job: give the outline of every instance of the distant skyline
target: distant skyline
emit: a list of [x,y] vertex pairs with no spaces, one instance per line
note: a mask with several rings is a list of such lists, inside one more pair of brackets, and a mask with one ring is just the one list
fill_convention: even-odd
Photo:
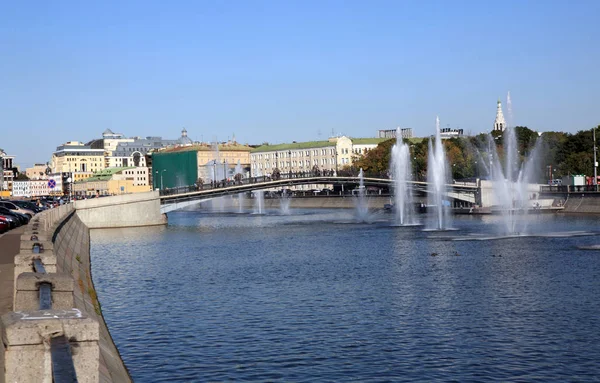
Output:
[[600,54],[599,1],[490,2],[472,1],[287,1],[180,1],[172,3],[154,1],[58,2],[6,2],[0,14],[0,147],[23,167],[49,160],[56,147],[70,140],[88,141],[100,137],[105,128],[131,136],[159,136],[176,139],[184,126],[193,140],[225,140],[235,134],[237,142],[255,144],[327,139],[332,133],[358,137],[374,137],[379,129],[410,127],[418,137],[434,133],[436,115],[440,117],[442,127],[460,128],[473,134],[492,131],[498,97],[502,101],[506,116],[506,91],[511,92],[515,125],[523,125],[538,131],[578,132],[600,124]]

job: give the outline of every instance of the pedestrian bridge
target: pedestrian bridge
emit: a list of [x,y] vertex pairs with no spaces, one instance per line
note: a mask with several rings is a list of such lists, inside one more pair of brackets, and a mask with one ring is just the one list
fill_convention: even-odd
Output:
[[[293,186],[308,185],[341,185],[346,192],[356,189],[360,184],[361,178],[352,176],[310,176],[298,177],[294,174],[290,176],[286,174],[277,179],[273,179],[269,177],[253,177],[230,182],[219,182],[213,185],[191,186],[160,190],[160,207],[161,213],[166,213],[219,197],[262,190],[288,188]],[[479,190],[477,184],[473,183],[446,184],[447,197],[453,199],[475,204]],[[362,182],[365,187],[387,188],[391,190],[394,186],[394,180],[385,178],[363,177]],[[407,183],[416,194],[426,195],[429,183],[416,181],[412,181]]]

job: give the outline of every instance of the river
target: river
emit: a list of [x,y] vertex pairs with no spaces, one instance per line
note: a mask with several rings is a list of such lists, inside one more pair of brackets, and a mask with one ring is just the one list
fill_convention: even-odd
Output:
[[[106,322],[135,382],[248,381],[300,382],[477,381],[596,381],[600,380],[600,252],[578,250],[576,246],[600,243],[599,236],[535,237],[480,241],[448,241],[439,235],[467,236],[473,233],[494,233],[500,225],[498,216],[455,216],[455,232],[438,234],[422,231],[420,227],[392,227],[389,214],[374,215],[371,223],[354,222],[351,210],[297,210],[286,216],[272,210],[266,215],[219,213],[199,210],[170,213],[167,227],[95,230],[91,232],[93,277]],[[529,217],[531,230],[539,233],[597,229],[597,218],[542,216]]]

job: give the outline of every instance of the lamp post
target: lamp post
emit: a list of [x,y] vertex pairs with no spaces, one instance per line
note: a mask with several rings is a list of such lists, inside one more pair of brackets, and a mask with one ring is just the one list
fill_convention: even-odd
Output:
[[593,183],[594,187],[594,190],[597,191],[597,168],[598,164],[597,159],[597,150],[596,139],[595,135],[596,127],[593,128],[594,154],[594,179]]
[[291,179],[292,169],[291,171],[292,167],[291,152],[291,150],[288,150],[289,169],[289,174],[288,178]]
[[214,159],[213,162],[213,187],[217,186],[216,185],[216,159]]
[[[164,170],[160,171],[160,190],[164,189],[163,188],[163,172],[167,171],[165,170],[167,169],[162,169]],[[159,174],[159,172],[157,169],[156,174]]]

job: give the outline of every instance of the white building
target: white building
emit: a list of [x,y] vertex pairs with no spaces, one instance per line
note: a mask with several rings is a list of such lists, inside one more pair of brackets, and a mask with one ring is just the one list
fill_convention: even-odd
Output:
[[383,130],[379,130],[378,133],[378,138],[385,138],[389,139],[393,138],[397,138],[398,130],[400,131],[401,138],[406,139],[414,138],[413,137],[413,132],[412,128],[402,128],[398,127],[397,129]]
[[24,181],[13,181],[13,197],[17,197],[32,198],[49,195],[48,180],[28,180]]
[[296,172],[313,172],[313,170],[324,171],[336,173],[344,167],[352,165],[354,158],[362,156],[388,138],[373,138],[351,139],[344,136],[340,137],[333,137],[326,141],[316,141],[286,144],[270,145],[263,145],[252,150],[250,161],[253,176],[260,175],[270,175],[276,167],[281,173]]
[[442,128],[444,129],[440,129],[440,138],[442,139],[457,138],[463,136],[463,129],[462,129]]
[[498,100],[497,105],[497,112],[494,124],[494,126],[493,130],[496,131],[504,131],[506,128],[506,124],[502,109],[501,102],[502,101]]

